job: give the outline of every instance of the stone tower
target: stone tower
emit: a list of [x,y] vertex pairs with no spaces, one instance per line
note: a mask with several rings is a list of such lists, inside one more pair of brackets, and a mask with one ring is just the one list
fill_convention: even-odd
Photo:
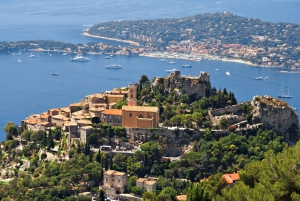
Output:
[[130,83],[128,89],[128,106],[137,106],[137,97],[136,99],[137,93],[137,84],[135,83]]

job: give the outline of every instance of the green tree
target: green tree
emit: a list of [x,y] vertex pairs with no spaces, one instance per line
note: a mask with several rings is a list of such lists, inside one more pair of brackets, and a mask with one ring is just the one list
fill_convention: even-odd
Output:
[[6,139],[8,140],[12,140],[14,136],[15,138],[17,134],[17,128],[15,124],[11,122],[9,122],[5,125],[4,130],[6,134]]
[[170,196],[172,200],[174,200],[176,195],[177,195],[177,193],[175,189],[171,187],[165,187],[167,188],[163,188],[160,194],[166,194]]
[[157,197],[155,193],[149,192],[144,192],[142,196],[144,201],[157,201]]
[[202,183],[193,183],[189,188],[187,194],[187,201],[211,201],[211,199],[208,192],[205,190]]
[[167,194],[159,194],[157,197],[157,201],[172,201],[171,196]]
[[228,122],[229,121],[225,118],[223,116],[220,120],[219,124],[222,129],[227,129],[229,125]]

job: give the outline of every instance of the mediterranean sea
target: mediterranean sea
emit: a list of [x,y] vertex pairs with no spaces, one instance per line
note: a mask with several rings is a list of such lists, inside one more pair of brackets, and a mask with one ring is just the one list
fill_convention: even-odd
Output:
[[[181,68],[187,62],[183,60],[174,60],[176,65],[170,65],[166,62],[159,62],[159,58],[153,58],[133,56],[115,56],[110,59],[104,59],[105,55],[84,55],[90,58],[90,62],[71,62],[70,59],[76,55],[63,56],[57,53],[34,53],[36,58],[29,58],[24,51],[21,55],[13,54],[0,54],[0,142],[6,138],[3,128],[7,122],[11,121],[19,125],[22,120],[31,114],[44,112],[51,108],[67,106],[71,103],[78,102],[87,95],[119,87],[126,86],[131,82],[138,82],[141,75],[146,74],[150,79],[155,76],[167,76],[166,70],[175,68],[181,70],[181,75],[199,75],[200,71],[208,72],[211,77],[211,82],[217,89],[226,87],[228,91],[233,91],[239,102],[251,100],[254,95],[269,95],[277,97],[279,91],[283,83],[293,98],[285,100],[293,107],[300,108],[299,79],[300,73],[280,73],[278,69],[253,67],[238,63],[205,60],[201,62],[189,61],[193,68]],[[21,1],[14,0],[10,1],[1,1],[0,14],[0,41],[40,40],[53,40],[74,43],[102,42],[109,43],[113,42],[100,40],[81,36],[81,33],[92,25],[101,22],[132,19],[132,20],[145,19],[174,18],[212,12],[220,12],[227,11],[241,16],[261,19],[272,22],[288,22],[300,24],[299,12],[300,4],[299,0],[289,0],[241,1],[237,0],[227,1],[211,1],[205,0],[200,2],[195,0],[169,0],[163,1],[155,0],[147,2],[135,0],[95,1],[51,1],[43,2],[35,0]],[[105,66],[116,62],[123,66],[122,70],[106,69]],[[269,77],[262,80],[255,80],[256,77]],[[53,76],[52,72],[58,72],[59,76]],[[230,72],[230,76],[226,75],[226,71]]]

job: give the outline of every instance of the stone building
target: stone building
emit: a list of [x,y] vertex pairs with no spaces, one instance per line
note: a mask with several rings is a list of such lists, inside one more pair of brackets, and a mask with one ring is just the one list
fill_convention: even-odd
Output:
[[137,106],[136,106],[123,106],[122,109],[122,126],[126,128],[154,128],[159,126],[159,111],[158,107]]
[[111,110],[106,110],[102,112],[101,117],[101,122],[105,122],[111,124],[113,126],[121,126],[122,124],[122,110],[118,109],[109,109]]
[[103,180],[103,185],[102,187],[105,191],[107,196],[113,196],[116,194],[124,193],[127,187],[128,183],[128,176],[127,174],[123,172],[119,172],[114,170],[107,170],[109,171],[104,171]]
[[165,93],[168,93],[175,92],[179,95],[185,94],[189,96],[193,96],[198,99],[202,97],[207,97],[211,95],[212,94],[212,90],[210,80],[210,75],[205,72],[200,72],[200,76],[193,76],[181,75],[179,70],[175,70],[175,71],[171,73],[166,77],[164,78],[157,78],[152,85],[154,89],[158,87],[160,83],[158,80],[163,79],[164,89]]
[[158,107],[138,106],[137,105],[137,97],[136,99],[137,93],[137,84],[135,83],[130,83],[128,89],[129,89],[128,94],[128,106],[123,106],[122,109],[122,126],[126,128],[154,128],[159,126],[159,111]]
[[144,189],[149,192],[151,192],[157,189],[157,181],[152,180],[154,181],[152,181],[146,178],[140,178],[136,180],[136,186],[138,186],[142,191],[142,193]]

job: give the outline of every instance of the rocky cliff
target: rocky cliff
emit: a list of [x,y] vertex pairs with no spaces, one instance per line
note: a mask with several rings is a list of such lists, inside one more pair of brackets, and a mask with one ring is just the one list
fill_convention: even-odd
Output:
[[286,102],[282,100],[276,99],[270,96],[255,96],[251,103],[254,108],[252,112],[253,118],[258,120],[262,122],[265,127],[273,130],[281,134],[286,134],[287,139],[293,140],[298,138],[298,126],[299,124],[298,115],[291,106],[289,106]]
[[[211,93],[212,88],[211,90],[210,75],[205,72],[200,72],[200,76],[190,76],[180,75],[180,71],[179,70],[175,70],[175,71],[171,73],[166,77],[165,77],[163,82],[164,88],[165,93],[169,93],[173,91],[179,94],[179,95],[186,94],[189,96],[193,96],[196,98],[207,97],[212,94]],[[160,82],[156,81],[152,84],[155,89],[159,83]]]

